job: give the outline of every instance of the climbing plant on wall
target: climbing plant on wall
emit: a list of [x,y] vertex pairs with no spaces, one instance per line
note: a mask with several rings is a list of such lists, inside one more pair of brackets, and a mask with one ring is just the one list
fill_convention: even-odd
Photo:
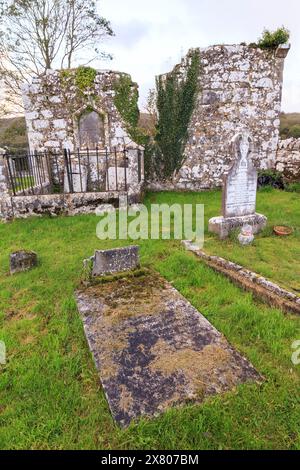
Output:
[[128,132],[132,139],[137,142],[139,129],[138,128],[139,115],[138,100],[138,90],[131,80],[130,76],[126,75],[121,75],[114,85],[115,96],[114,97],[114,103],[122,118],[126,126]]
[[89,88],[93,86],[97,73],[97,71],[91,67],[90,67],[81,66],[76,69],[75,76],[75,83],[78,89],[82,91],[82,92]]
[[183,159],[184,148],[187,141],[188,133],[188,126],[194,109],[198,86],[198,79],[200,68],[200,55],[198,50],[192,50],[188,57],[188,65],[185,79],[179,81],[176,69],[164,77],[158,77],[156,82],[157,92],[157,102],[158,118],[156,138],[157,147],[154,157],[154,164],[165,178],[170,177],[174,171],[178,170],[181,166]]
[[85,91],[94,86],[95,79],[97,74],[97,72],[94,68],[90,67],[82,66],[77,67],[79,68],[73,69],[65,69],[60,71],[60,78],[62,87],[67,88],[70,84],[69,80],[74,80],[75,85],[77,90],[80,94],[80,95],[84,95]]

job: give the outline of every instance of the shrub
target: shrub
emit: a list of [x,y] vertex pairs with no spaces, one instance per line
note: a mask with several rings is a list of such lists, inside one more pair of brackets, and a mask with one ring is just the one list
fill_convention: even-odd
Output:
[[121,116],[128,127],[128,131],[137,129],[139,118],[138,97],[138,90],[137,88],[128,75],[121,75],[118,79],[114,84],[115,97],[114,98],[114,103]]
[[272,31],[265,29],[260,40],[258,42],[258,46],[263,49],[273,49],[278,47],[279,45],[287,43],[289,41],[290,33],[285,27],[281,27],[274,31]]
[[279,172],[274,170],[260,170],[258,176],[258,187],[259,189],[265,187],[272,187],[278,189],[285,189],[285,186],[282,173]]
[[287,192],[293,192],[300,193],[300,182],[294,182],[296,183],[291,183],[286,185],[286,188],[285,188]]
[[[83,66],[79,66],[76,70],[75,75],[75,82],[78,89],[82,92],[93,86],[97,73],[98,72],[94,69],[90,67]],[[64,78],[66,78],[66,74],[68,74],[68,71],[63,71],[64,73]]]

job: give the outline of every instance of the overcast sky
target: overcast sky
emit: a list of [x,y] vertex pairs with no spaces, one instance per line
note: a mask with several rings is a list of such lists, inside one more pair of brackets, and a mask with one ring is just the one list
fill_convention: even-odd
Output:
[[149,88],[154,87],[154,75],[169,71],[191,47],[204,47],[215,44],[233,44],[243,42],[255,42],[265,27],[273,29],[283,25],[291,31],[291,49],[285,63],[283,102],[282,109],[286,112],[300,112],[300,0],[137,0],[99,0],[99,11],[110,20],[116,35],[105,42],[105,51],[113,53],[114,61],[97,64],[102,68],[109,68],[130,73],[140,87],[140,103],[144,105]]

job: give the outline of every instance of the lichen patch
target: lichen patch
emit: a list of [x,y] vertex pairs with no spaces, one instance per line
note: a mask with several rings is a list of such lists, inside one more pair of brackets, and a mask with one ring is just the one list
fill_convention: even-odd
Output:
[[127,276],[107,282],[98,284],[76,293],[78,308],[81,314],[87,339],[98,369],[103,387],[114,419],[123,426],[142,415],[154,416],[173,406],[179,406],[191,401],[200,403],[208,396],[234,389],[239,384],[250,381],[259,382],[263,379],[250,363],[231,347],[225,338],[175,289],[157,274],[150,272],[139,276]]

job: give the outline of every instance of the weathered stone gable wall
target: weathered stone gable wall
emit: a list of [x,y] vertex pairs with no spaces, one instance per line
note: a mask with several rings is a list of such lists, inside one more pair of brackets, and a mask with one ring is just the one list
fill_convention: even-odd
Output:
[[[259,169],[274,168],[275,164],[279,133],[284,60],[290,47],[283,46],[275,51],[264,50],[248,46],[236,45],[230,46],[219,45],[200,50],[201,70],[199,76],[199,91],[188,131],[188,141],[184,153],[185,157],[181,168],[169,183],[151,183],[152,188],[199,190],[220,187],[223,183],[223,175],[228,172],[234,157],[230,152],[230,143],[235,135],[245,130],[252,136],[255,148],[254,157],[254,163]],[[186,57],[174,70],[179,80],[185,77],[188,63]]]
[[280,140],[278,146],[277,156],[276,163],[276,170],[282,173],[285,179],[291,182],[300,181],[300,139],[290,138],[291,139]]
[[[31,84],[23,86],[23,98],[30,151],[41,151],[49,149],[60,149],[67,148],[73,150],[79,147],[79,118],[86,111],[93,110],[103,116],[105,128],[105,143],[108,148],[125,144],[131,147],[137,147],[129,136],[124,123],[114,104],[114,85],[119,78],[127,74],[109,71],[98,71],[92,86],[83,90],[76,85],[76,70],[69,71],[65,75],[60,71],[48,70],[44,77],[34,78]],[[133,83],[134,88],[138,86]]]

